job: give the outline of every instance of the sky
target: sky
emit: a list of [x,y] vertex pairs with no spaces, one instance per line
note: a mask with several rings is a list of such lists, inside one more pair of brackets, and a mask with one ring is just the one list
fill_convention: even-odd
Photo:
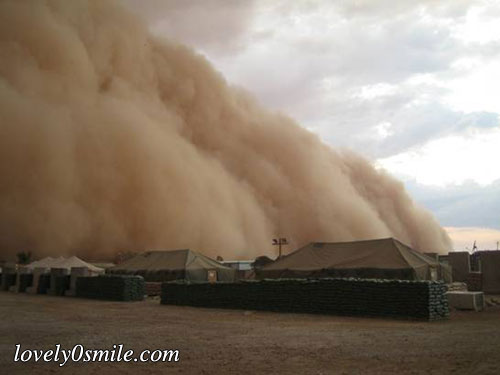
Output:
[[216,0],[121,0],[142,17],[156,35],[188,44],[206,57],[230,84],[242,87],[251,92],[267,107],[288,114],[332,147],[352,149],[370,159],[374,164],[402,180],[414,199],[433,213],[452,238],[456,250],[470,249],[475,239],[479,249],[495,249],[500,238],[500,61],[500,1],[440,0],[409,1],[369,0],[348,1]]

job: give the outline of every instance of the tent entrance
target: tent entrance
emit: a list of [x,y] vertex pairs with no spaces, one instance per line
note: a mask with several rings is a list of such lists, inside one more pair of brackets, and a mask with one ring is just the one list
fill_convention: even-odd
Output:
[[434,267],[430,267],[430,276],[432,281],[437,281],[438,279],[438,273],[436,268]]
[[207,276],[208,282],[213,283],[217,282],[217,271],[215,270],[208,270],[208,272]]

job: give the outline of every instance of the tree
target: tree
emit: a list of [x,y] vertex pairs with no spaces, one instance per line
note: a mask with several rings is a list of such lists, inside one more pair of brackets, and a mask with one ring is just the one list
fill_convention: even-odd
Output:
[[17,254],[18,263],[20,264],[29,264],[31,261],[32,253],[30,252],[23,251],[18,253]]

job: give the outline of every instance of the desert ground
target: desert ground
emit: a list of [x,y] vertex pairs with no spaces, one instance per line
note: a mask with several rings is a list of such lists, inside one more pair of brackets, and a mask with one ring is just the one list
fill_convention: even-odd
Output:
[[[381,319],[212,309],[160,305],[158,299],[148,299],[142,302],[110,302],[53,296],[17,294],[0,291],[0,365],[4,374],[40,374],[61,372],[78,374],[335,374],[500,374],[500,306],[489,307],[483,312],[452,311],[451,319],[432,323]],[[15,344],[21,344],[22,349],[53,349],[56,343],[66,350],[80,343],[86,348],[111,349],[113,344],[123,344],[125,349],[179,349],[180,361],[176,363],[68,363],[62,367],[55,363],[14,363]]]

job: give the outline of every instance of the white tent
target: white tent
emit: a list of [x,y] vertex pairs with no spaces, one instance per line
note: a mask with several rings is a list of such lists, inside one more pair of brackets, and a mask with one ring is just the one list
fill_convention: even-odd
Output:
[[74,267],[84,267],[95,273],[104,273],[104,269],[95,266],[91,264],[86,262],[75,256],[72,256],[68,258],[61,257],[55,258],[49,257],[41,259],[42,260],[35,261],[25,267],[32,269],[41,267],[48,268],[66,268],[69,272]]

